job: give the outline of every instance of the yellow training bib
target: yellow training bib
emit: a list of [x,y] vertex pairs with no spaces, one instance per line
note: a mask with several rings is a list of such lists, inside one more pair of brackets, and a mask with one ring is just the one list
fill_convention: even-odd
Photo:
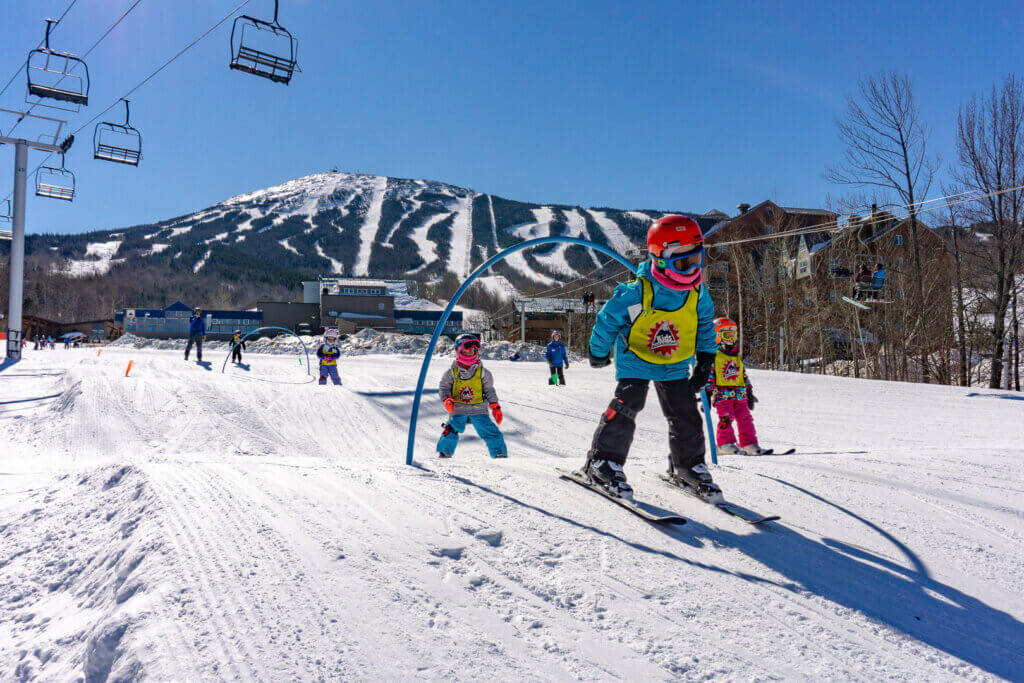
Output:
[[452,394],[453,400],[457,403],[469,405],[479,404],[483,402],[482,366],[478,366],[475,372],[470,378],[465,380],[461,379],[459,368],[456,363],[452,368],[454,379],[452,390]]
[[650,282],[643,278],[638,278],[642,288],[642,309],[634,319],[627,338],[628,348],[643,361],[659,365],[671,365],[694,357],[698,322],[697,305],[701,288],[688,291],[685,303],[678,309],[671,311],[664,311],[653,308],[653,288]]
[[740,387],[746,385],[746,381],[745,372],[742,360],[737,356],[731,356],[720,350],[716,353],[715,364],[715,384],[719,387]]

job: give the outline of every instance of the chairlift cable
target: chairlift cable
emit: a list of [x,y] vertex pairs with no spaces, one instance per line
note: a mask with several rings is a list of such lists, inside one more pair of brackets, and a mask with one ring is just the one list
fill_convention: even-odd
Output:
[[[86,52],[82,54],[81,59],[85,59],[110,34],[135,8],[143,0],[136,0],[127,10],[125,10],[122,14],[93,44]],[[16,121],[7,135],[11,136],[17,127],[23,119]],[[31,113],[41,103],[32,103],[26,113]],[[56,82],[59,84],[64,79],[62,78]]]
[[[147,76],[123,95],[114,100],[110,105],[101,111],[97,115],[74,131],[71,135],[76,135],[94,123],[101,117],[128,97],[202,40],[249,3],[252,0],[244,0],[222,18]],[[49,153],[31,173],[35,174],[49,159],[53,153]],[[6,196],[10,197],[10,193]]]
[[[0,96],[2,96],[12,84],[24,67],[23,66],[19,66],[7,83],[0,91]],[[60,16],[56,21],[55,29],[71,9],[76,4],[77,0],[72,0]],[[43,45],[45,39],[38,43],[35,49],[37,49]]]

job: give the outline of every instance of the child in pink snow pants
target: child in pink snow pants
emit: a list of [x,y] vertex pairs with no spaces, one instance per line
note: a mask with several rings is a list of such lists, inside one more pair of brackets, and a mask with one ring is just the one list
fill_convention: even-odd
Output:
[[[716,442],[720,453],[729,454],[761,455],[765,453],[759,446],[751,412],[757,401],[754,395],[737,347],[738,327],[730,318],[720,318],[715,321],[716,335],[719,346],[714,365],[707,382],[706,390],[719,418],[716,433]],[[734,421],[739,435],[738,443],[733,430]]]

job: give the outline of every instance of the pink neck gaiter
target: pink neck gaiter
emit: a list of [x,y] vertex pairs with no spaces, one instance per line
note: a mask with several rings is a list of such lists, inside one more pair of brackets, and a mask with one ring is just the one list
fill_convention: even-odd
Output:
[[702,270],[698,269],[694,274],[688,276],[652,266],[651,270],[652,274],[659,284],[676,291],[684,291],[693,289],[700,285],[702,280]]
[[464,368],[468,368],[477,362],[477,355],[469,355],[459,352],[458,351],[456,358],[457,363]]

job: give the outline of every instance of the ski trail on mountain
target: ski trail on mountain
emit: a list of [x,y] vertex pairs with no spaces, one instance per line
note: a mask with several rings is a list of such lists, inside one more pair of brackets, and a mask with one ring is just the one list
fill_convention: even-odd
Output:
[[379,228],[388,179],[385,175],[375,178],[371,191],[373,195],[363,224],[360,229],[360,243],[354,270],[355,276],[369,276],[369,265],[372,248]]
[[469,266],[471,262],[470,253],[472,242],[471,227],[472,205],[473,196],[457,197],[457,207],[452,226],[452,240],[447,269],[457,275],[460,279],[464,279],[469,273]]
[[614,250],[621,254],[627,254],[632,248],[632,244],[615,222],[608,218],[604,211],[589,210],[588,212],[602,230]]

